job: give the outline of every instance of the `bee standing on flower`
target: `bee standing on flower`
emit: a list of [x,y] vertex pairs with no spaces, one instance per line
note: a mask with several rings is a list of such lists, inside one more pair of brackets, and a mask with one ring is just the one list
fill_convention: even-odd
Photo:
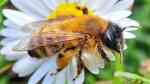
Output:
[[[29,55],[34,57],[41,58],[45,56],[49,57],[53,56],[57,53],[58,54],[57,61],[58,71],[59,71],[65,68],[71,61],[73,57],[76,57],[79,63],[78,70],[76,70],[80,72],[83,67],[84,66],[85,66],[90,70],[92,70],[99,67],[104,67],[104,62],[103,57],[106,61],[110,61],[113,57],[113,51],[120,52],[122,51],[120,51],[123,47],[123,43],[122,34],[123,30],[117,25],[110,22],[106,21],[99,17],[95,16],[90,16],[84,15],[86,16],[65,18],[64,16],[61,16],[55,19],[53,19],[46,21],[37,22],[30,24],[24,26],[24,30],[28,31],[32,31],[32,35],[27,37],[17,44],[16,48],[13,50],[22,51],[28,51]],[[83,53],[87,52],[89,55]],[[30,30],[26,30],[27,27]],[[64,19],[59,19],[62,18]],[[31,26],[32,28],[29,27]]]
[[[27,18],[23,21],[31,21],[26,23],[21,23],[17,26],[15,25],[20,21],[16,21],[16,17],[28,17],[28,15],[33,15],[28,12],[24,6],[21,0],[12,0],[13,3],[20,9],[24,11],[27,15],[26,16],[19,12],[10,10],[4,10],[4,14],[9,20],[5,22],[5,26],[10,26],[10,22],[14,20],[13,26],[19,27],[17,30],[23,33],[17,37],[19,38],[13,37],[9,37],[12,38],[16,40],[11,48],[7,46],[11,52],[17,54],[16,59],[24,60],[17,62],[13,68],[14,72],[19,74],[21,77],[30,75],[32,73],[40,66],[41,66],[29,80],[29,84],[37,84],[43,78],[43,84],[65,84],[66,82],[69,84],[82,84],[84,79],[84,69],[88,70],[94,74],[99,74],[99,69],[104,67],[105,62],[114,61],[114,53],[117,52],[121,54],[124,47],[124,38],[126,34],[130,38],[135,37],[127,31],[136,29],[135,27],[140,25],[138,23],[132,20],[127,18],[131,13],[128,9],[132,4],[134,0],[120,0],[122,1],[115,0],[111,0],[108,6],[105,6],[107,1],[103,0],[96,0],[97,4],[96,6],[103,5],[100,7],[95,7],[95,2],[91,2],[91,0],[87,1],[87,5],[83,5],[82,0],[68,0],[65,4],[65,1],[62,2],[59,0],[61,4],[55,7],[51,7],[55,5],[49,4],[47,9],[50,8],[51,14],[45,15],[48,19],[41,19],[41,17],[37,17],[37,15],[42,15],[45,11],[43,3],[48,2],[55,2],[52,0],[44,0],[40,1],[32,0],[31,2],[37,2],[39,6],[41,6],[43,12],[36,11],[34,12],[39,12],[33,17],[39,20],[34,20],[30,18]],[[7,38],[2,41],[3,43],[8,40],[6,33],[10,31],[6,28],[1,34]],[[5,47],[1,51],[3,55],[10,56],[5,53]],[[25,61],[24,71],[21,66]],[[121,5],[128,2],[128,6],[123,6]],[[117,10],[117,5],[123,7]],[[5,57],[12,60],[16,58]],[[19,57],[23,54],[26,56]],[[31,3],[28,0],[24,2],[27,2]],[[102,12],[95,10],[100,10],[100,8]],[[34,6],[28,6],[32,8]],[[105,7],[107,9],[101,9]],[[15,15],[15,13],[21,16]],[[15,18],[9,16],[15,16]]]

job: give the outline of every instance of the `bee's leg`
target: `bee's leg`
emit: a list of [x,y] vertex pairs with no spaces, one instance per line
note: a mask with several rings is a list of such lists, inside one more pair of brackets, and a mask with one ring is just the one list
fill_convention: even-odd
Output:
[[77,70],[75,78],[73,78],[73,81],[75,81],[81,73],[83,68],[84,68],[83,65],[83,64],[80,57],[77,59]]
[[82,42],[82,40],[75,40],[71,41],[65,42],[63,47],[59,52],[57,62],[58,67],[58,71],[60,71],[66,67],[72,60],[73,57],[78,57],[79,53],[81,49],[80,45]]
[[73,48],[68,48],[62,49],[58,55],[57,61],[57,65],[58,67],[57,72],[59,72],[67,66],[71,61],[73,57],[77,55],[77,51],[75,47],[71,47]]
[[61,49],[63,49],[64,44],[62,43],[58,43],[60,44],[56,44],[47,46],[44,47],[46,52],[47,56],[50,57],[61,51]]
[[[83,66],[81,62],[82,62],[81,59],[81,51],[84,45],[85,41],[85,39],[83,39],[79,41],[75,41],[77,40],[70,42],[72,43],[68,42],[70,43],[68,44],[66,41],[66,43],[63,47],[65,48],[62,48],[59,52],[57,60],[57,64],[58,68],[56,73],[60,72],[62,69],[63,69],[72,61],[73,57],[76,57],[77,59],[78,66],[77,64],[78,71],[77,69],[77,75],[74,79],[77,79],[75,78],[79,76],[78,75],[81,73],[82,69]],[[72,44],[70,46],[69,44]]]
[[42,58],[46,56],[46,52],[44,48],[42,47],[38,47],[38,48],[31,50],[28,51],[28,53],[31,57]]
[[[101,40],[97,40],[97,45],[98,51],[101,55],[103,59],[104,59],[108,62],[110,62],[110,59],[107,55],[107,49],[104,50],[104,46],[105,46],[102,42]],[[108,55],[109,55],[109,54],[108,53]]]
[[81,59],[82,51],[84,47],[86,44],[88,37],[89,36],[85,36],[85,39],[82,39],[79,45],[79,50],[77,58],[77,72],[75,73],[77,73],[75,77],[74,79],[73,77],[74,82],[77,78],[81,73],[84,67],[84,65]]
[[98,51],[99,51],[103,59],[104,59],[108,62],[110,62],[110,60],[107,56],[106,54],[101,47],[98,47]]

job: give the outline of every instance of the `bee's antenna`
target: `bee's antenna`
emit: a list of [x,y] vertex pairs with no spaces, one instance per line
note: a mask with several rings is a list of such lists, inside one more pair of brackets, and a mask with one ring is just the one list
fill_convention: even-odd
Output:
[[126,26],[128,27],[123,27],[122,30],[122,32],[128,28],[136,28],[138,26]]
[[122,32],[126,30],[124,29],[127,29],[127,27],[124,27],[122,30]]

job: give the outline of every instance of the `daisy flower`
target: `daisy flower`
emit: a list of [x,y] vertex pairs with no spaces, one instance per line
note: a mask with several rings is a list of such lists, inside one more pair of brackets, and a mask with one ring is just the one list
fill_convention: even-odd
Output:
[[[130,7],[133,5],[134,0],[86,0],[88,1],[80,0],[10,0],[11,2],[18,10],[12,9],[5,9],[4,8],[3,13],[6,18],[4,22],[5,27],[6,28],[1,31],[1,35],[5,37],[0,43],[4,46],[1,50],[1,54],[5,55],[6,59],[12,61],[16,61],[16,62],[11,70],[15,73],[20,77],[32,76],[29,79],[28,84],[36,84],[40,82],[42,82],[42,84],[83,84],[84,80],[84,68],[81,72],[78,77],[74,80],[73,80],[75,76],[77,68],[77,62],[76,58],[73,58],[69,65],[55,75],[52,75],[52,73],[55,73],[57,69],[56,60],[57,55],[50,58],[38,59],[30,56],[27,51],[17,52],[19,51],[13,51],[13,49],[20,40],[21,39],[25,37],[30,31],[26,32],[22,31],[23,26],[30,23],[53,18],[57,17],[61,14],[68,16],[81,16],[84,14],[79,10],[75,8],[77,7],[84,6],[89,12],[89,16],[90,14],[95,15],[101,17],[106,20],[110,21],[117,24],[118,25],[123,28],[128,27],[123,33],[123,37],[126,39],[130,39],[135,38],[135,35],[131,33],[131,31],[136,30],[139,25],[138,22],[135,21],[127,17],[131,15]],[[87,67],[89,71],[93,73],[93,74],[97,74],[99,69],[103,67],[104,65],[104,60],[100,60],[101,64],[101,67],[97,67],[96,69],[90,69]],[[90,54],[84,53],[88,56]],[[96,60],[94,59],[90,58],[92,59],[90,60]]]

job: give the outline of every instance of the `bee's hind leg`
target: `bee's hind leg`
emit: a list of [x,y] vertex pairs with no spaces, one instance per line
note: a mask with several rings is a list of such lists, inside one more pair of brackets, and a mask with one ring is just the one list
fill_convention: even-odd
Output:
[[57,60],[57,66],[58,66],[56,74],[57,73],[61,71],[65,68],[67,67],[67,66],[71,61],[73,57],[77,55],[77,52],[75,47],[70,47],[72,48],[66,48],[61,50],[58,55]]
[[82,50],[80,50],[78,54],[77,58],[76,62],[77,60],[77,67],[76,74],[73,79],[74,82],[79,76],[82,72],[82,71],[84,68],[81,58]]
[[77,68],[77,72],[75,73],[77,73],[75,77],[73,78],[73,82],[74,81],[78,78],[81,73],[83,69],[84,68],[82,62],[81,64],[81,60],[80,63],[78,60]]

